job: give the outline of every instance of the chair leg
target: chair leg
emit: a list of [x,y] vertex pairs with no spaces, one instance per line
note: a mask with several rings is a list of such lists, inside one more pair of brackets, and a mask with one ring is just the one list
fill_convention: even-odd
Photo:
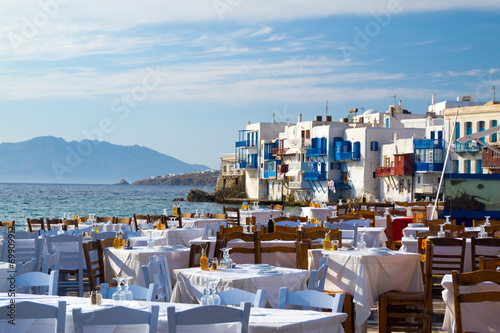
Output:
[[387,298],[386,296],[382,296],[379,301],[378,315],[378,319],[379,333],[382,332],[387,332]]
[[[353,296],[347,293],[346,294],[344,299],[343,312],[348,314],[346,319],[343,324],[345,333],[354,333],[355,331],[355,307],[353,301]],[[335,296],[335,294],[342,292],[340,291],[330,291],[326,290],[323,292],[329,295],[334,296]]]

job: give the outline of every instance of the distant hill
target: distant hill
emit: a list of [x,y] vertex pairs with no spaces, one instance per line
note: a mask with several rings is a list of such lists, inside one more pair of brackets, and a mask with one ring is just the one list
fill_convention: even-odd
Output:
[[45,136],[18,143],[0,143],[0,182],[45,183],[111,184],[115,183],[122,179],[132,181],[159,175],[187,173],[208,170],[207,166],[195,164],[188,164],[177,159],[145,147],[137,146],[123,146],[101,141],[89,140],[67,142],[63,139],[50,136]]
[[162,176],[146,179],[139,180],[132,183],[131,185],[174,185],[197,186],[215,186],[217,182],[217,179],[221,171],[205,171],[203,172],[199,172],[187,174],[178,175],[170,176]]

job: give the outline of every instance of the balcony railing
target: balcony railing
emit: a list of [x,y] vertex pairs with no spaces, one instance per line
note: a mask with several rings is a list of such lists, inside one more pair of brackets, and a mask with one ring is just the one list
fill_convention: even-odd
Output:
[[247,145],[247,141],[245,140],[241,141],[237,141],[235,144],[235,148],[245,148]]
[[325,156],[327,154],[326,149],[327,148],[308,148],[306,152],[306,156],[311,157]]
[[275,171],[264,171],[264,179],[276,178],[277,176],[277,172]]
[[289,148],[273,148],[272,150],[272,154],[275,155],[281,155],[286,154],[286,153]]
[[419,172],[440,172],[443,170],[444,164],[445,163],[416,163],[416,171]]
[[297,171],[309,170],[310,168],[310,166],[308,162],[289,162],[288,165],[289,170],[299,170]]
[[271,153],[267,152],[265,153],[264,154],[264,160],[274,160],[275,158],[275,157],[271,151]]
[[326,180],[326,172],[310,171],[304,173],[304,180],[309,181],[315,181]]
[[288,187],[290,189],[295,189],[293,190],[302,189],[309,189],[310,187],[309,183],[308,183],[304,181],[299,181],[301,182],[289,182]]
[[380,167],[382,168],[377,168],[375,171],[375,176],[378,177],[382,177],[393,176],[394,174],[394,167]]
[[481,151],[481,147],[476,142],[470,141],[463,143],[457,141],[455,144],[454,151],[457,152],[477,152]]

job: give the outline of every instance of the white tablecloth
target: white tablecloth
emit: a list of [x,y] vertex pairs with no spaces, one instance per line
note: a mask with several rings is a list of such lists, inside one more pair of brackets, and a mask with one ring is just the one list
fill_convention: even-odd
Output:
[[141,233],[142,236],[149,236],[149,233],[152,232],[154,237],[168,237],[167,244],[170,245],[182,245],[188,247],[190,246],[189,243],[190,240],[203,236],[204,232],[204,228],[182,228],[180,229],[172,229],[158,230],[148,231],[142,230]]
[[112,277],[127,276],[131,276],[136,277],[131,282],[131,284],[145,286],[144,280],[142,276],[141,266],[149,264],[149,257],[156,255],[164,255],[168,263],[170,272],[172,276],[173,269],[184,268],[188,267],[189,255],[190,249],[185,247],[178,247],[170,249],[158,247],[154,249],[149,249],[146,247],[135,247],[131,250],[125,249],[118,249],[108,248],[104,249],[106,277],[108,283],[115,282]]
[[274,267],[282,274],[276,275],[269,275],[259,274],[260,269],[251,269],[249,265],[237,265],[237,268],[227,270],[207,271],[203,271],[199,268],[194,268],[174,270],[174,274],[177,282],[173,291],[172,301],[182,303],[197,303],[199,299],[203,296],[203,292],[206,287],[206,282],[217,280],[217,291],[221,291],[233,288],[236,288],[255,293],[259,289],[266,290],[266,299],[273,308],[278,308],[279,287],[288,287],[290,292],[306,289],[309,276],[309,272],[305,270],[294,269],[290,268]]
[[[263,253],[261,256],[263,263],[275,266],[295,268],[296,266],[296,253],[288,253],[276,252],[274,253]],[[252,264],[254,261],[254,254],[234,253],[229,256],[237,264]],[[210,247],[208,255],[210,259],[215,256],[214,251],[216,238],[210,236],[208,240],[204,240],[200,237],[190,241],[191,244],[198,244],[210,242]],[[295,241],[289,241],[275,240],[273,241],[268,241],[262,242],[262,247],[280,246],[291,247],[295,247]],[[239,240],[233,240],[228,242],[227,247],[237,246],[240,247],[253,248],[253,242],[246,242]]]
[[353,300],[356,305],[356,326],[360,329],[369,317],[371,308],[383,293],[393,290],[404,291],[423,291],[423,284],[420,266],[421,255],[387,250],[386,254],[378,254],[370,250],[363,253],[356,251],[326,251],[313,249],[308,251],[309,263],[309,270],[319,268],[319,263],[323,254],[328,254],[329,258],[327,262],[329,267],[325,283],[325,290],[343,291],[353,296]]
[[256,223],[259,224],[263,224],[267,225],[272,214],[273,218],[276,218],[282,216],[283,212],[282,210],[260,209],[256,209],[258,210],[240,210],[240,223],[242,224],[246,224],[246,218],[249,217],[256,217]]
[[[462,323],[464,331],[484,332],[496,332],[500,331],[500,307],[500,303],[490,302],[485,302],[483,303],[470,303],[462,305],[461,311],[462,319]],[[446,307],[443,325],[443,329],[449,332],[455,332],[455,323],[453,299],[453,290],[452,275],[448,274],[443,277],[443,279],[441,283],[444,288],[442,294]],[[463,287],[463,291],[470,290],[474,291],[487,290],[499,290],[497,284],[487,283],[481,283],[474,286]]]
[[182,220],[183,228],[201,228],[203,229],[206,224],[214,223],[219,222],[226,222],[226,219],[203,218],[202,218],[183,218]]
[[[130,245],[134,247],[143,246],[147,246],[147,242],[149,238],[149,236],[142,236],[134,237],[136,236],[132,237],[129,237]],[[166,236],[154,236],[151,238],[155,241],[155,245],[158,246],[164,245],[168,245],[168,237]]]
[[[348,316],[344,313],[332,313],[298,310],[284,310],[252,308],[250,313],[249,326],[249,333],[311,333],[315,332],[322,333],[343,333],[341,324]],[[67,302],[66,313],[66,322],[65,333],[74,333],[72,309],[81,308],[84,313],[105,308],[115,304],[124,305],[128,303],[115,302],[108,299],[103,299],[103,306],[93,306],[89,304],[89,298],[64,297],[29,295],[18,295],[17,302],[28,300],[55,306],[60,299]],[[40,320],[16,320],[16,327],[0,320],[0,333],[53,333],[55,324],[54,320],[38,319]],[[200,306],[192,304],[166,303],[160,302],[131,301],[127,306],[146,311],[151,304],[160,306],[158,327],[157,332],[164,333],[168,332],[168,324],[166,310],[168,306],[175,306],[177,312]],[[86,326],[84,330],[88,333],[121,333],[144,332],[146,325],[112,326]],[[236,332],[237,325],[234,323],[214,325],[195,326],[178,326],[178,332]],[[10,300],[5,293],[0,293],[0,306],[7,305]]]
[[384,244],[387,240],[387,237],[384,231],[385,231],[385,227],[358,227],[358,235],[361,231],[365,234],[364,237],[367,247],[378,247],[383,246],[383,242]]
[[327,219],[332,217],[332,212],[336,211],[336,207],[334,206],[327,206],[326,208],[304,207],[301,208],[301,217],[307,217],[309,220],[314,217],[315,218],[320,220],[321,221],[326,221]]

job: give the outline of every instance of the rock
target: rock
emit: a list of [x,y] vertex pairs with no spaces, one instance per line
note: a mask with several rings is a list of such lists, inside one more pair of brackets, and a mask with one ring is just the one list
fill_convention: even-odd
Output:
[[117,185],[130,185],[125,179],[121,179],[118,183],[114,184]]
[[214,195],[198,189],[197,189],[192,188],[190,192],[187,197],[187,200],[191,202],[213,202],[215,201],[215,197]]
[[174,198],[173,201],[185,201],[185,199],[183,198]]

